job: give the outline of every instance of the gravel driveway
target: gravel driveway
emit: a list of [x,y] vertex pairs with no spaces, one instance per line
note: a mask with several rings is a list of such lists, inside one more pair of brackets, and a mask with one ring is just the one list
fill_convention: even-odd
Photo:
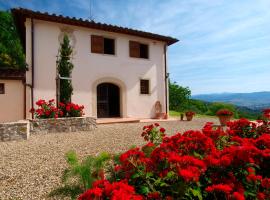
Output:
[[[54,189],[61,185],[61,174],[66,167],[66,163],[64,157],[65,153],[70,150],[75,150],[81,158],[82,157],[91,154],[96,154],[103,151],[112,152],[118,152],[126,150],[132,145],[142,145],[144,142],[140,135],[143,126],[150,123],[131,123],[127,124],[121,124],[99,125],[95,131],[89,132],[63,133],[58,134],[36,135],[30,136],[30,139],[26,141],[4,142],[0,142],[0,200],[15,199],[31,200],[34,199],[49,199],[48,194]],[[168,136],[178,131],[182,131],[190,129],[201,129],[205,122],[210,121],[216,122],[215,118],[196,118],[191,122],[183,121],[174,121],[160,122],[161,126],[166,128]]]

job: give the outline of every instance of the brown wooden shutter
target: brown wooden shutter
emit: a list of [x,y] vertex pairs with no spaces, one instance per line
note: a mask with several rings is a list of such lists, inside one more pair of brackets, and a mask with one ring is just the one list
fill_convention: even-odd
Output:
[[104,40],[102,36],[92,35],[91,36],[91,52],[94,53],[103,53],[104,51]]
[[134,57],[139,58],[140,56],[140,44],[137,42],[133,41],[129,41],[129,45],[130,57]]

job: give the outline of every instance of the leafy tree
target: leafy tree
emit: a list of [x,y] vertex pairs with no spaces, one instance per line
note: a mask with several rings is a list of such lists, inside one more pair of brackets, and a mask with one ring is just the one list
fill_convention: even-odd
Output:
[[208,108],[208,112],[207,110],[206,114],[211,115],[216,115],[216,112],[221,109],[227,109],[233,112],[234,113],[234,117],[237,118],[238,118],[238,113],[235,106],[231,104],[219,102],[213,102],[215,103],[211,103]]
[[172,83],[169,80],[169,106],[170,110],[182,111],[186,109],[187,108],[189,99],[191,95],[191,92],[189,88],[187,87],[183,87],[178,85],[176,82]]
[[[67,35],[64,35],[63,41],[60,46],[60,57],[57,63],[58,72],[61,77],[71,77],[72,70],[74,66],[73,65],[71,61],[71,56],[73,51],[71,45],[70,46],[70,41]],[[63,103],[70,102],[71,100],[71,96],[73,92],[73,88],[72,85],[71,80],[61,79],[60,82],[60,102],[65,102]]]
[[0,67],[3,68],[11,68],[22,69],[26,68],[26,65],[25,58],[22,46],[14,23],[13,18],[10,12],[6,11],[0,11]]

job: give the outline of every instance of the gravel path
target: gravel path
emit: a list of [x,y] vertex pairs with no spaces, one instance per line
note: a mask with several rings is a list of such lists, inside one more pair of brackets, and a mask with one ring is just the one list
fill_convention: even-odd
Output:
[[[64,157],[65,153],[70,150],[75,150],[78,154],[80,158],[90,154],[94,155],[102,151],[113,152],[118,152],[126,150],[132,145],[142,145],[144,142],[140,135],[143,126],[150,123],[131,123],[127,124],[98,125],[96,131],[88,132],[64,133],[58,134],[36,135],[30,136],[30,139],[26,141],[4,142],[0,142],[0,200],[15,199],[31,200],[34,199],[50,199],[48,196],[49,192],[61,185],[61,174],[66,167],[66,163]],[[183,121],[176,121],[160,122],[161,126],[166,128],[168,135],[190,129],[201,129],[205,122],[209,121],[218,122],[213,118],[196,118],[191,122]]]

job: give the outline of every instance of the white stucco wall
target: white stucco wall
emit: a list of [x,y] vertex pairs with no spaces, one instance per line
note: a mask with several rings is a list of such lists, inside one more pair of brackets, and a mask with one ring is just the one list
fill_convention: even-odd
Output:
[[0,78],[0,83],[4,83],[5,90],[5,94],[0,94],[0,122],[12,122],[24,119],[24,86],[22,80],[1,80]]
[[[96,86],[103,81],[114,83],[120,87],[121,103],[121,117],[128,117],[149,118],[154,116],[154,105],[157,100],[161,101],[163,112],[165,112],[165,94],[164,43],[162,42],[128,35],[113,33],[91,29],[43,21],[34,20],[34,44],[35,54],[34,59],[35,65],[34,102],[41,98],[46,100],[56,98],[56,58],[59,47],[58,38],[62,27],[68,27],[74,31],[73,33],[76,39],[74,50],[75,52],[73,61],[74,67],[72,77],[72,82],[74,90],[72,101],[85,106],[85,112],[87,116],[96,116]],[[107,37],[115,38],[116,55],[104,55],[91,53],[91,48],[90,39],[91,34],[101,35]],[[129,40],[134,40],[149,44],[149,59],[129,58]],[[150,79],[150,95],[140,95],[140,79]],[[29,38],[31,26],[28,19],[26,34],[27,59],[28,63],[31,61],[30,52],[31,42]],[[29,83],[32,80],[28,79]]]

